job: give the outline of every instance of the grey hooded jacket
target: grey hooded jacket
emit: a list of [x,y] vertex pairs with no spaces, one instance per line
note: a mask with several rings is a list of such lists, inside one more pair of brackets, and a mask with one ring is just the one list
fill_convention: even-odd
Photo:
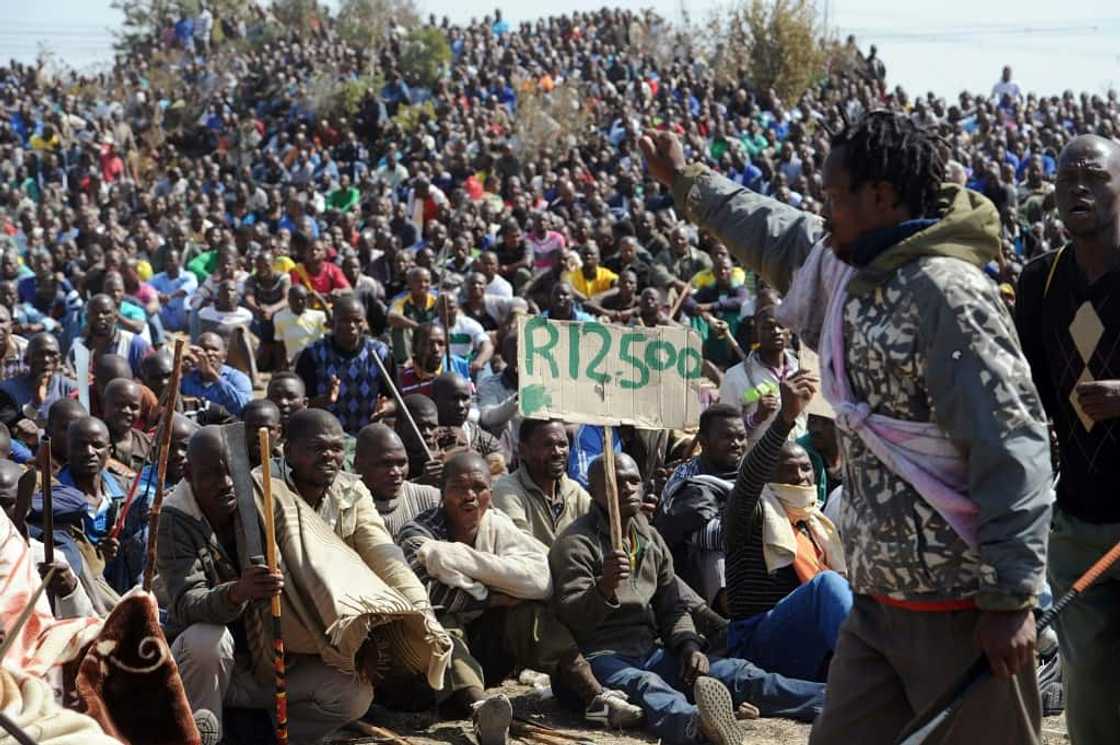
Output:
[[[973,598],[981,610],[1010,610],[1033,606],[1042,587],[1052,500],[1049,443],[1045,418],[1011,318],[995,287],[980,268],[1000,250],[998,213],[986,198],[958,187],[946,187],[941,220],[893,246],[852,277],[842,314],[848,381],[856,398],[869,404],[872,411],[898,419],[937,423],[968,461],[968,497],[978,505],[978,547],[971,549],[913,487],[878,460],[856,435],[840,431],[846,474],[841,527],[853,590],[860,593],[907,601],[936,602]],[[673,183],[674,202],[686,217],[721,239],[745,266],[784,293],[824,231],[819,218],[749,191],[702,166],[689,166]],[[812,347],[819,341],[821,317],[795,330]]]

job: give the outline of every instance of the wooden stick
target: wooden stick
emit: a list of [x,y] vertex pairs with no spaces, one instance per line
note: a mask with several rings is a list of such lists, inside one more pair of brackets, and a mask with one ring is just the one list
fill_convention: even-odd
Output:
[[39,456],[39,465],[41,483],[43,526],[44,561],[49,565],[54,563],[53,508],[51,453],[51,442],[49,436],[44,436],[41,441]]
[[519,717],[514,717],[511,726],[511,734],[518,733],[519,737],[521,732],[546,736],[576,742],[585,742],[587,738],[563,732],[551,726],[538,723]]
[[[274,653],[276,727],[276,737],[278,745],[288,745],[287,716],[286,669],[284,647],[281,622],[281,598],[278,593],[271,598],[272,630]],[[262,496],[264,508],[267,565],[270,572],[275,573],[278,568],[273,496],[271,486],[271,460],[268,454],[272,451],[268,427],[262,427],[258,430],[262,475]]]
[[612,547],[615,551],[623,549],[623,541],[620,511],[618,503],[618,492],[615,468],[615,458],[613,450],[613,426],[604,424],[603,431],[604,448],[603,453],[606,493]]
[[367,736],[381,739],[394,745],[413,745],[410,741],[385,728],[370,724],[359,719],[351,722],[349,726],[362,734]]
[[171,424],[174,417],[181,376],[184,340],[180,338],[175,343],[172,375],[168,384],[166,408],[163,413],[157,474],[156,491],[153,496],[149,514],[149,529],[146,562],[143,580],[143,589],[147,592],[151,591],[156,569],[156,559],[159,519],[163,501],[172,428]]
[[402,397],[394,382],[389,375],[385,367],[378,354],[374,353],[372,356],[376,363],[383,378],[386,382],[397,405],[399,412],[405,416],[418,440],[424,450],[428,460],[432,460],[434,456],[428,447],[411,413],[405,405]]
[[[897,741],[898,745],[920,745],[926,742],[934,732],[940,728],[941,724],[956,712],[972,690],[993,674],[986,656],[980,655],[951,688],[944,693],[908,724]],[[1041,632],[1050,626],[1058,616],[1105,572],[1120,559],[1120,543],[1117,543],[1085,572],[1062,597],[1057,600],[1037,621],[1037,631]]]
[[684,289],[679,294],[670,310],[669,317],[670,320],[675,320],[680,311],[684,301],[692,293],[692,287],[690,284],[686,284]]
[[451,351],[451,330],[449,320],[449,313],[447,305],[446,294],[447,290],[444,290],[439,297],[441,323],[444,329],[445,337],[445,354],[444,373],[452,372],[451,367],[452,352]]

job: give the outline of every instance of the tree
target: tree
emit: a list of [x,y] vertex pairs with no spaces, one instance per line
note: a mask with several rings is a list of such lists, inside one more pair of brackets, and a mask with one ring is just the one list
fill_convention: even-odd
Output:
[[395,26],[406,28],[415,27],[419,21],[419,13],[413,0],[342,0],[337,16],[337,30],[340,37],[347,43],[359,49],[377,49],[381,47],[390,29]]
[[409,32],[401,44],[400,65],[400,72],[408,83],[431,89],[439,80],[452,57],[451,49],[441,29],[430,27],[416,28]]
[[700,45],[708,47],[710,64],[717,77],[727,82],[738,83],[742,74],[757,91],[764,92],[773,89],[784,101],[795,101],[824,71],[830,48],[823,16],[815,0],[735,0],[733,4],[713,14],[703,33]]
[[320,11],[316,0],[273,0],[271,7],[272,14],[280,24],[300,34],[318,27],[320,20]]

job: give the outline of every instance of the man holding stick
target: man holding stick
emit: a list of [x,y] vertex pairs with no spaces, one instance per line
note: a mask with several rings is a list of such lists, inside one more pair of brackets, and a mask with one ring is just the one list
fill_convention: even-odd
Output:
[[[750,702],[765,716],[785,716],[810,722],[822,710],[824,685],[766,673],[745,661],[706,656],[676,576],[669,548],[641,512],[642,497],[641,476],[634,461],[623,453],[614,456],[615,489],[607,488],[608,457],[595,460],[589,470],[589,482],[595,506],[566,529],[552,546],[549,557],[554,586],[554,606],[560,619],[571,631],[601,685],[623,691],[645,710],[651,733],[668,745],[689,745],[707,740],[715,745],[742,745],[745,729],[736,721],[733,707]],[[611,492],[615,490],[623,541],[614,548],[608,514]],[[684,690],[692,690],[697,704],[689,703]]]
[[[822,354],[823,390],[837,412],[846,469],[841,528],[855,600],[851,615],[842,628],[829,674],[829,701],[811,736],[811,745],[891,743],[910,719],[940,695],[983,651],[998,677],[982,685],[939,734],[942,742],[1031,743],[1039,741],[1041,717],[1033,659],[1035,630],[1032,612],[1042,586],[1050,511],[1049,443],[1040,404],[1008,312],[980,268],[1000,253],[999,215],[991,202],[958,186],[943,186],[945,166],[939,141],[901,115],[874,111],[835,136],[823,172],[827,226],[813,216],[752,193],[700,165],[688,166],[680,142],[668,133],[653,133],[640,141],[652,175],[672,189],[677,208],[723,242],[770,285],[788,294],[777,319]],[[897,434],[903,431],[922,452],[899,448]],[[942,454],[935,464],[926,453]]]
[[[224,705],[270,710],[273,704],[272,681],[258,678],[244,656],[265,652],[254,643],[249,631],[261,623],[253,604],[280,594],[285,584],[284,575],[260,564],[240,567],[237,502],[229,467],[229,458],[219,427],[205,426],[190,440],[185,478],[166,501],[159,525],[158,564],[170,601],[167,632],[189,702],[198,719],[202,710],[210,711],[221,722]],[[291,742],[314,743],[365,713],[372,698],[370,686],[310,655],[300,655],[287,674]]]

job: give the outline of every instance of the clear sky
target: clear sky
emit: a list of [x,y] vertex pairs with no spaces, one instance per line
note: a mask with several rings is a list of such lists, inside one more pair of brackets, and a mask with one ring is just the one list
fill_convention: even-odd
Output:
[[[1113,0],[1087,0],[1070,6],[1037,0],[940,0],[936,3],[897,0],[818,0],[841,35],[854,32],[863,48],[876,43],[888,69],[889,83],[903,85],[913,94],[930,90],[952,97],[962,89],[989,91],[1003,64],[1012,64],[1017,81],[1026,89],[1055,94],[1067,88],[1097,92],[1120,86],[1120,4]],[[54,0],[47,2],[0,0],[0,59],[34,60],[40,41],[70,63],[82,67],[112,55],[110,29],[120,21],[106,0]],[[563,10],[595,10],[611,0],[531,0],[505,6],[506,18],[515,22]],[[653,7],[666,17],[676,21],[683,6],[697,20],[725,5],[717,0],[615,0],[614,4],[632,8]],[[497,0],[417,0],[423,11],[462,21],[491,12]]]

